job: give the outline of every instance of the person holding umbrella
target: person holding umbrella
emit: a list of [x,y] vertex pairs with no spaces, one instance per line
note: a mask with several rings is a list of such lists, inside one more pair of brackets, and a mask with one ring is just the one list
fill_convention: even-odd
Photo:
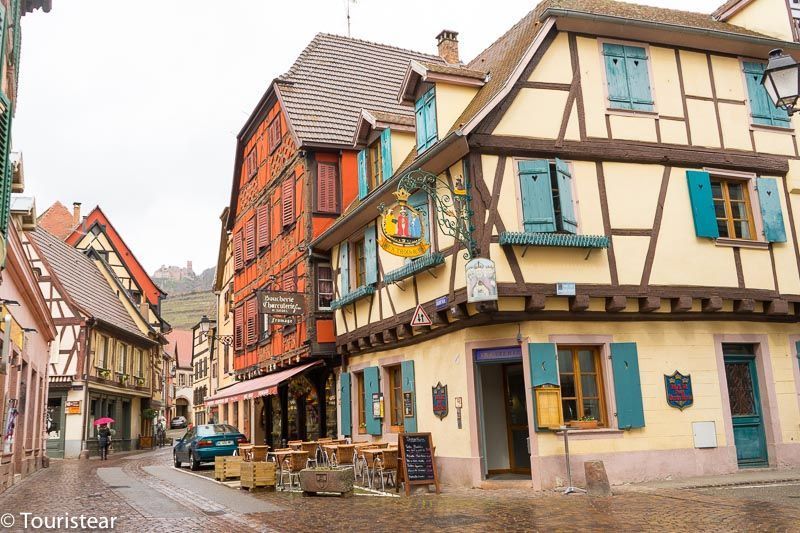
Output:
[[107,424],[113,423],[115,421],[107,416],[96,420],[94,424],[99,427],[98,432],[98,441],[101,460],[107,460],[108,450],[111,443],[112,431]]

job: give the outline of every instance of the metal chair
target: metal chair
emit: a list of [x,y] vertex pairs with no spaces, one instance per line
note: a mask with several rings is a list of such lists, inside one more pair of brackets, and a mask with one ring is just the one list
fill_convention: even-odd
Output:
[[300,450],[308,453],[307,463],[306,467],[315,467],[318,465],[317,454],[319,450],[319,444],[315,442],[303,442],[300,446]]
[[281,473],[281,485],[285,486],[283,480],[284,475],[288,476],[290,490],[293,486],[293,479],[296,479],[299,487],[299,472],[305,468],[308,460],[308,452],[304,451],[294,451],[284,462],[284,466]]
[[375,474],[379,475],[381,480],[381,490],[385,492],[385,484],[390,477],[392,481],[392,486],[397,486],[396,477],[397,479],[398,459],[398,449],[387,449],[378,456],[375,461]]

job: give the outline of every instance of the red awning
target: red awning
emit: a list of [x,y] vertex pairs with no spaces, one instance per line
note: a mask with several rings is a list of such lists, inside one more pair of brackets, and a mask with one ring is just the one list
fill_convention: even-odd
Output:
[[204,403],[209,406],[218,405],[241,400],[277,394],[277,389],[278,385],[294,376],[322,363],[320,360],[272,374],[249,380],[238,383],[217,392],[218,393],[205,399]]

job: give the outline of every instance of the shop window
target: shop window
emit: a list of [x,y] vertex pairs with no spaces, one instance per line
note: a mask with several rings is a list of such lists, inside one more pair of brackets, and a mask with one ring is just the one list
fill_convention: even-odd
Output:
[[272,448],[278,448],[282,447],[281,438],[281,425],[282,419],[281,412],[282,414],[280,398],[276,395],[270,396],[271,426]]
[[325,437],[337,438],[337,402],[336,379],[335,374],[331,373],[328,377],[325,384],[325,397],[326,419]]
[[353,373],[356,380],[356,395],[358,423],[358,434],[366,434],[367,430],[366,429],[365,396],[364,376],[363,372]]
[[402,432],[404,423],[403,412],[402,370],[400,365],[396,365],[385,368],[388,375],[389,391],[389,402],[390,422],[391,430],[397,432]]
[[328,263],[317,264],[317,288],[318,310],[330,310],[334,294],[333,271],[331,265]]
[[607,427],[603,378],[600,350],[590,347],[564,347],[558,346],[558,357],[559,379],[561,388],[563,419],[565,423],[576,421],[597,421],[599,427]]

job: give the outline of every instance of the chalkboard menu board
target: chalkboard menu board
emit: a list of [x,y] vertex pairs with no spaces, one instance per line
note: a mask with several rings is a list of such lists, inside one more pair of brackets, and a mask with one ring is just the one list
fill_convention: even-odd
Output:
[[434,448],[432,442],[432,437],[430,433],[404,433],[399,436],[400,457],[402,464],[406,494],[410,494],[410,486],[416,484],[425,485],[434,484],[438,495],[439,489],[438,475],[436,471],[434,456]]

